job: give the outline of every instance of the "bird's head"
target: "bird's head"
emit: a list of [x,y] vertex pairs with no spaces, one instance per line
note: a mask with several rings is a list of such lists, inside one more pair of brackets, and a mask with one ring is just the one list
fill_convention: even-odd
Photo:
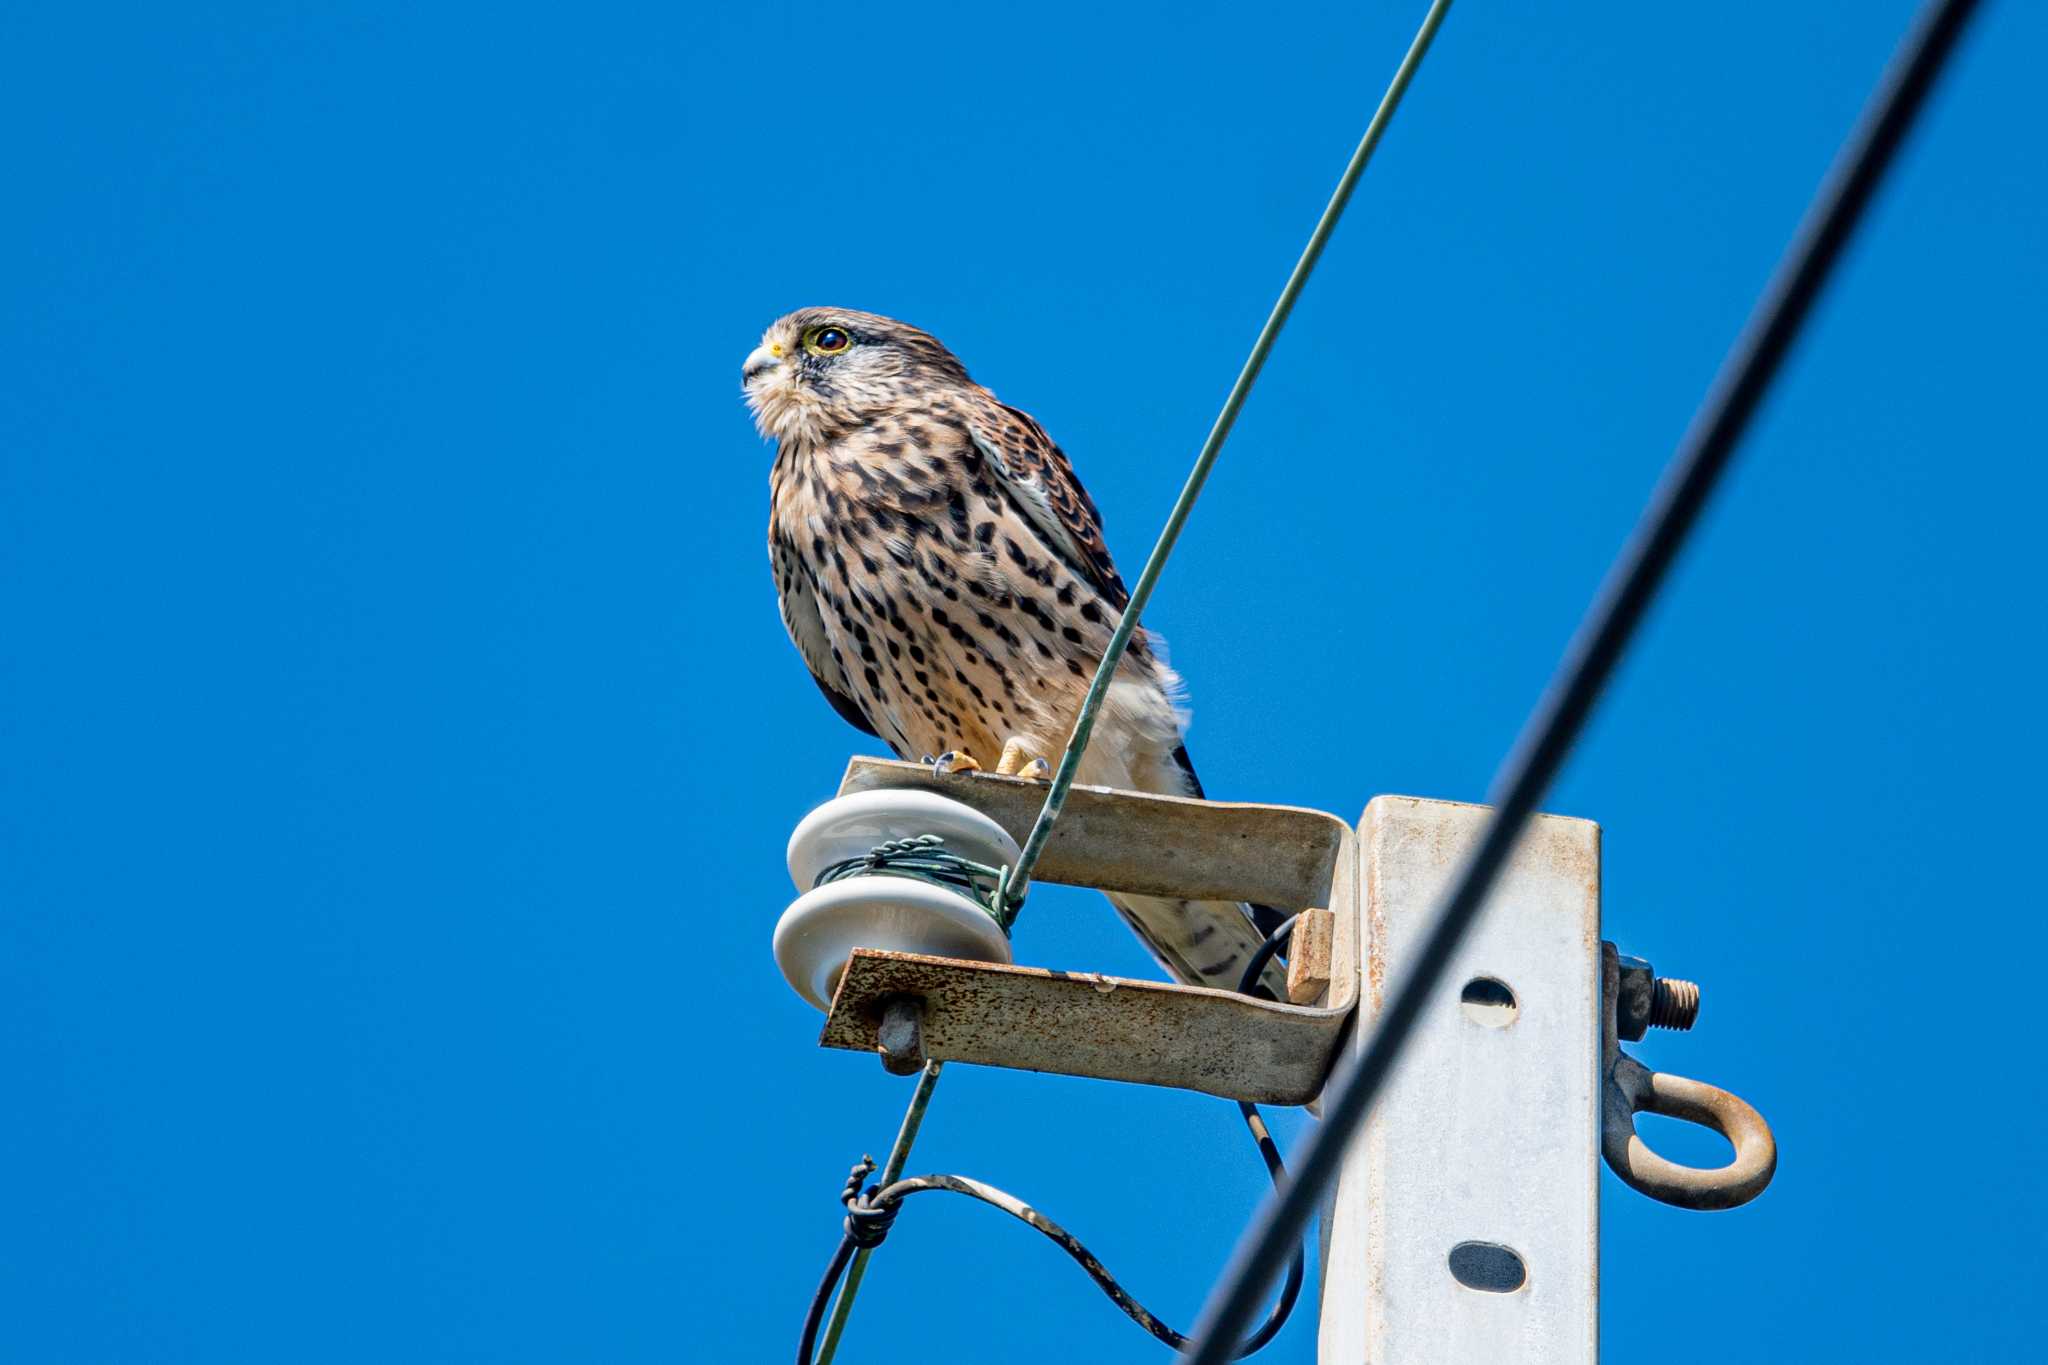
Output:
[[912,399],[971,382],[964,367],[940,342],[921,330],[886,317],[845,309],[820,307],[797,310],[773,322],[743,366],[742,384],[746,400],[764,437],[786,444],[818,443],[858,427]]

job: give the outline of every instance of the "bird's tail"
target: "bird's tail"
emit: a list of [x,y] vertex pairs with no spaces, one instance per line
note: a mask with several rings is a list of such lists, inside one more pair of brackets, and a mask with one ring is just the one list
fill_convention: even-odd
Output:
[[[1183,983],[1236,991],[1251,957],[1266,937],[1249,907],[1239,903],[1106,893],[1126,923],[1170,974]],[[1269,962],[1259,978],[1276,1000],[1286,1000],[1286,971],[1279,964]]]
[[[1096,785],[1203,799],[1203,789],[1179,735],[1183,717],[1177,707],[1178,679],[1164,664],[1157,638],[1149,638],[1151,676],[1149,682],[1119,681],[1109,689],[1103,720],[1081,766],[1080,780]],[[1237,991],[1250,958],[1282,918],[1278,911],[1239,903],[1108,893],[1120,915],[1166,970],[1183,983]],[[1259,978],[1274,998],[1285,1001],[1285,968],[1269,963]]]

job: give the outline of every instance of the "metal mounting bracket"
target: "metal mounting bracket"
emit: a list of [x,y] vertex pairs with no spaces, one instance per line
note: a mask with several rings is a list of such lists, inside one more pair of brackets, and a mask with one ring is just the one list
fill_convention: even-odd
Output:
[[[1210,802],[1076,786],[1038,868],[1035,879],[1133,893],[1254,902],[1287,911],[1330,910],[1327,962],[1296,974],[1305,1003],[1281,1004],[1198,986],[859,949],[852,953],[819,1039],[823,1046],[877,1052],[897,1068],[928,1058],[1169,1086],[1264,1104],[1307,1104],[1319,1094],[1357,997],[1361,977],[1356,838],[1349,825],[1334,815],[1294,807]],[[1043,802],[1043,783],[979,773],[937,775],[925,765],[855,757],[842,780],[841,794],[881,789],[931,790],[985,813],[1022,840]],[[906,1001],[919,1001],[914,1030],[904,1023]]]

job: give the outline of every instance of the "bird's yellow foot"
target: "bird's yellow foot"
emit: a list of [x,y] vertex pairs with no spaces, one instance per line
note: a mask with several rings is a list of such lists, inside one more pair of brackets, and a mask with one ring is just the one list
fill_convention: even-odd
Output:
[[995,760],[995,773],[1002,778],[1023,778],[1029,782],[1043,782],[1053,775],[1053,765],[1032,754],[1032,743],[1020,735],[1013,735],[1004,744],[1004,757]]
[[1052,770],[1044,758],[1029,755],[1030,743],[1023,738],[1012,736],[1005,744],[996,769],[998,775],[1022,777],[1031,780],[1044,780],[1050,777]]
[[944,775],[952,773],[968,773],[981,771],[981,766],[971,753],[957,749],[948,751],[932,761],[932,767],[935,775]]

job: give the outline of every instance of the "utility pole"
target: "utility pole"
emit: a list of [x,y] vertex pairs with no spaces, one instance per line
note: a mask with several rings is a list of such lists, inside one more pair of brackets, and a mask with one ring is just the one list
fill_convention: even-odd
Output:
[[[1485,911],[1444,976],[1360,1141],[1348,1152],[1323,1217],[1321,1365],[1441,1361],[1575,1365],[1597,1359],[1601,1028],[1600,831],[1592,821],[1539,815],[1501,876]],[[1356,1052],[1487,817],[1486,807],[1385,796],[1370,803],[1360,828],[1367,948],[1359,1020],[1345,1047]]]

